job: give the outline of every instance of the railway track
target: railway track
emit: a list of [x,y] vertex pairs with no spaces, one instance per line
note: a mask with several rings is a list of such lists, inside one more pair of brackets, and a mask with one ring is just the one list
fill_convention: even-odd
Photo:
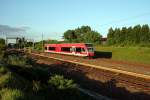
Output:
[[[75,70],[81,70],[90,75],[92,75],[87,77],[89,77],[90,80],[92,76],[92,80],[100,81],[105,80],[111,82],[112,82],[113,85],[111,85],[111,83],[107,84],[108,85],[110,84],[110,86],[105,86],[103,83],[103,85],[99,87],[97,83],[91,84],[91,82],[89,81],[82,81],[82,77],[81,79],[81,85],[80,82],[78,83],[82,88],[78,88],[81,92],[85,92],[84,93],[93,97],[98,100],[105,100],[111,100],[107,97],[113,98],[119,100],[150,100],[150,76],[146,74],[137,73],[133,72],[126,71],[113,68],[109,68],[104,66],[100,66],[91,64],[83,63],[75,61],[68,60],[60,58],[52,57],[50,55],[42,53],[27,53],[32,56],[31,57],[35,56],[35,58],[43,60],[53,61],[53,60],[57,62],[58,60],[62,64],[70,67],[66,67],[66,70],[61,70],[66,72],[63,73],[72,74],[72,71],[68,72],[67,71],[69,68]],[[121,88],[121,91],[120,90],[117,92],[116,90],[114,91],[111,90],[114,89],[113,82],[108,80],[113,80],[117,81],[115,88],[117,89],[118,87]],[[103,95],[108,96],[104,99],[103,98],[103,96],[99,95],[99,93]],[[122,88],[125,93],[121,94],[119,93],[122,92]],[[111,94],[107,93],[108,90]],[[120,95],[120,97],[118,97],[118,93]],[[62,65],[60,69],[64,68],[62,67]],[[70,77],[73,79],[75,79],[71,77],[73,76]],[[16,51],[19,52],[21,51]],[[105,88],[102,87],[104,86]],[[21,52],[23,52],[22,50]],[[120,86],[121,83],[121,87]],[[57,72],[57,69],[56,70]],[[83,82],[83,85],[82,83]],[[105,90],[106,89],[106,92]],[[135,90],[132,90],[133,89]],[[110,92],[111,91],[113,92]]]
[[81,66],[90,67],[96,69],[104,71],[100,74],[103,75],[105,77],[111,79],[109,78],[117,80],[117,82],[122,83],[129,87],[131,87],[144,92],[150,94],[150,76],[142,74],[131,72],[121,70],[110,68],[106,68],[108,67],[94,65],[83,63],[78,62],[74,61],[66,60],[62,59],[49,56],[43,55],[44,54],[31,53],[31,55],[33,55],[46,58],[51,59],[57,60],[63,62],[67,63]]
[[76,64],[84,66],[92,67],[95,68],[109,71],[114,72],[120,74],[118,73],[123,74],[125,74],[130,76],[134,76],[134,77],[146,79],[150,80],[150,76],[148,75],[141,74],[133,72],[126,71],[112,68],[108,68],[103,66],[98,65],[100,66],[85,63],[75,62],[77,61],[66,60],[62,59],[49,56],[44,55],[42,54],[32,53],[30,54],[35,55],[48,58],[57,60],[70,63]]
[[[110,98],[112,98],[119,100],[150,100],[150,79],[148,75],[145,75],[137,73],[120,70],[111,68],[104,68],[104,66],[100,66],[100,67],[96,65],[96,66],[91,64],[81,63],[74,61],[66,60],[54,57],[52,57],[49,55],[48,55],[41,53],[28,53],[30,56],[37,60],[43,61],[47,60],[49,62],[53,62],[55,65],[55,61],[56,62],[56,66],[53,66],[51,71],[57,72],[59,69],[57,67],[55,71],[52,69],[56,67],[58,66],[59,68],[59,63],[60,65],[60,71],[61,69],[63,73],[64,71],[64,75],[70,76],[71,79],[76,80],[76,78],[72,77],[73,71],[72,70],[79,72],[81,70],[86,73],[86,77],[88,77],[89,81],[83,81],[82,82],[83,78],[77,82],[82,88],[79,87],[78,89],[82,92],[95,98],[98,100],[101,100],[100,99],[104,97],[98,94],[101,94],[107,96],[106,98],[106,99],[102,99],[103,100],[110,100],[109,97]],[[119,89],[122,88],[125,93],[125,95],[120,94],[121,91],[122,93],[122,90],[117,92],[116,90],[112,92],[108,93],[106,92],[108,91],[113,91],[110,89],[114,89],[114,84],[109,83],[105,84],[108,85],[110,84],[110,86],[105,86],[104,84],[106,83],[106,82],[102,85],[96,84],[90,82],[91,78],[92,80],[100,81],[100,84],[102,84],[101,83],[103,79],[109,82],[114,82],[108,80],[113,80],[117,81],[115,88],[117,89],[118,87],[118,83],[121,84],[121,88],[119,85]],[[123,88],[131,88],[135,90],[137,92],[130,90],[129,91]],[[118,97],[117,95],[118,94],[122,97]],[[134,99],[130,99],[130,97],[132,98]],[[80,74],[79,77],[77,78],[80,78]],[[79,74],[77,73],[77,74],[75,76]],[[109,98],[108,99],[107,98],[108,96]],[[47,64],[46,62],[45,64]],[[58,64],[57,66],[57,62]],[[92,81],[94,82],[96,81]],[[126,93],[127,91],[127,95]],[[133,93],[135,92],[135,94]],[[67,66],[69,67],[66,67]],[[104,86],[104,89],[103,87]],[[106,91],[105,90],[106,88]]]

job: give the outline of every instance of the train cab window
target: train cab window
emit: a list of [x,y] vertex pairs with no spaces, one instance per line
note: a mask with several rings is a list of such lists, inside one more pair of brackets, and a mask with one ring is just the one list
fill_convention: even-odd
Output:
[[62,46],[61,51],[66,52],[70,52],[71,48],[72,47],[63,47]]
[[45,47],[45,50],[47,50],[47,47]]
[[81,52],[81,48],[79,47],[77,47],[76,50],[76,52]]
[[85,49],[83,48],[77,47],[76,50],[76,52],[85,52]]
[[87,47],[93,47],[93,44],[89,43],[85,44]]
[[48,50],[50,50],[55,51],[55,47],[49,47]]
[[89,53],[90,52],[94,52],[94,49],[92,48],[88,48]]
[[81,48],[81,52],[85,52],[85,49],[83,48]]

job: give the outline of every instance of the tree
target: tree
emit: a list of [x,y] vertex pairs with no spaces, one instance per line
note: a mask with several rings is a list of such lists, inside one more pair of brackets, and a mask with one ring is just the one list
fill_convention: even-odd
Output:
[[101,36],[98,32],[92,31],[87,33],[83,36],[84,38],[84,42],[91,43],[100,43],[100,40]]
[[1,38],[0,39],[0,52],[5,49],[5,40]]
[[0,63],[2,61],[6,47],[5,49],[5,40],[1,38],[0,39]]
[[101,36],[98,32],[94,31],[88,26],[81,26],[81,28],[77,28],[73,30],[68,30],[64,33],[63,38],[66,40],[64,41],[73,42],[86,42],[95,43],[99,43],[100,41]]
[[25,47],[25,45],[27,42],[24,37],[20,38],[17,38],[16,40],[17,42],[16,43],[18,48],[20,48],[20,49]]
[[108,38],[107,42],[109,45],[113,45],[115,41],[114,38],[114,29],[113,31],[112,26],[108,31],[107,38]]
[[63,38],[68,41],[71,42],[73,42],[76,38],[77,40],[77,36],[74,30],[67,30],[64,34]]
[[115,30],[114,30],[111,28],[109,29],[107,37],[108,38],[107,41],[109,45],[116,45],[120,46],[133,45],[131,46],[136,45],[141,45],[142,47],[143,43],[145,47],[145,45],[149,45],[150,43],[150,29],[148,25],[147,24],[142,26],[141,25],[137,25],[132,28],[133,27],[126,28],[128,27],[124,27],[120,29],[121,28],[115,28]]
[[141,29],[141,32],[140,41],[144,43],[144,42],[148,42],[149,38],[149,30],[150,30],[148,25],[146,24],[147,25],[143,25]]
[[0,44],[4,44],[3,45],[5,44],[5,40],[1,38],[0,39]]
[[120,44],[120,39],[121,35],[120,37],[121,33],[121,32],[119,28],[116,28],[114,34],[114,43],[118,45]]
[[131,27],[130,26],[127,30],[126,43],[127,45],[131,45],[133,42],[132,35],[133,33],[132,32],[133,28]]
[[126,44],[127,40],[126,42],[127,38],[127,34],[128,36],[127,32],[127,28],[125,27],[123,27],[121,31],[120,38],[120,43],[122,46]]
[[140,35],[141,30],[141,26],[139,25],[137,25],[133,27],[133,35],[134,43],[136,44],[140,43],[140,39],[141,33]]

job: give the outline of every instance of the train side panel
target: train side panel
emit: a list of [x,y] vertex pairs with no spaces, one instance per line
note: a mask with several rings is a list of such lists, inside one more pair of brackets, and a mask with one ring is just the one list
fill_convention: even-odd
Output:
[[67,43],[65,44],[45,44],[45,49],[46,47],[45,52],[57,53],[70,55],[81,56],[94,56],[94,52],[92,51],[93,52],[89,51],[93,48],[92,47],[88,47],[83,43],[69,43],[71,44]]

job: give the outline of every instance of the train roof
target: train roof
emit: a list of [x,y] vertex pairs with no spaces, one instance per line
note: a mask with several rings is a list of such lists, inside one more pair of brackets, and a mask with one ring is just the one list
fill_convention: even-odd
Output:
[[58,44],[45,44],[45,46],[49,45],[50,46],[81,46],[92,45],[92,43],[62,43]]

